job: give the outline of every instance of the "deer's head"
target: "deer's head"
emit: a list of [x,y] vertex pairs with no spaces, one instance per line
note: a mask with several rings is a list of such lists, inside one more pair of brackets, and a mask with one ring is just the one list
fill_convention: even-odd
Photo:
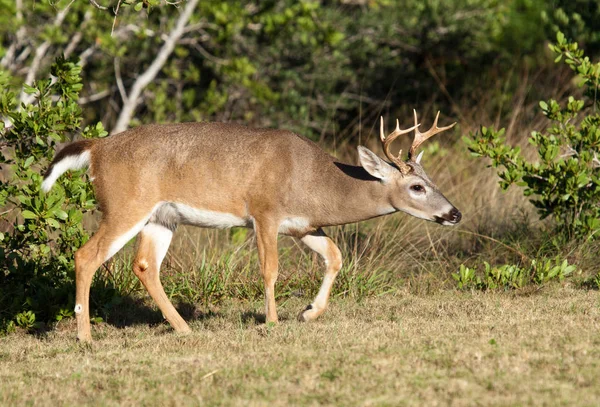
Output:
[[[437,127],[439,111],[431,128],[422,134],[418,129],[419,125],[416,112],[414,111],[415,126],[401,131],[397,120],[395,130],[385,137],[383,118],[381,118],[380,136],[384,151],[391,163],[387,162],[368,149],[362,146],[358,147],[360,163],[368,173],[382,182],[388,190],[390,203],[394,209],[402,211],[419,218],[437,222],[444,225],[455,225],[461,220],[461,212],[449,202],[427,175],[421,165],[422,152],[415,157],[416,151],[423,142],[434,135],[453,127],[457,123],[441,128]],[[396,157],[390,151],[391,143],[400,136],[415,130],[415,136],[406,161],[402,160],[402,149]]]

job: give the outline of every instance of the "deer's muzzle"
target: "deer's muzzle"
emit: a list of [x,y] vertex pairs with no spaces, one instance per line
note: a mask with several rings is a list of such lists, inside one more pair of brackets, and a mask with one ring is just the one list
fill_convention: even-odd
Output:
[[461,213],[458,209],[454,208],[453,209],[448,212],[448,213],[441,216],[435,216],[435,221],[443,225],[454,225],[460,222],[462,215]]

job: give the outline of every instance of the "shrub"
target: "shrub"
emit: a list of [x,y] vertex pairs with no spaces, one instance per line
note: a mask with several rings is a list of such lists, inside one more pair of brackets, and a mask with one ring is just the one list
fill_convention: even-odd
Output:
[[[46,167],[54,153],[54,144],[65,141],[68,135],[79,131],[82,118],[77,101],[81,87],[80,68],[74,60],[67,60],[61,57],[53,64],[50,78],[38,80],[33,86],[22,85],[23,92],[36,95],[32,104],[17,104],[16,92],[21,90],[7,73],[0,73],[0,86],[3,90],[0,100],[0,137],[3,141],[0,147],[0,164],[6,180],[0,179],[0,220],[6,233],[0,233],[0,258],[6,259],[0,263],[0,332],[15,324],[31,329],[35,324],[71,315],[74,289],[73,285],[74,251],[88,240],[88,235],[82,226],[83,214],[94,206],[95,201],[89,184],[77,172],[65,177],[47,194],[40,192],[42,177],[40,170]],[[100,137],[106,134],[101,123],[83,130],[82,137]]]
[[533,259],[528,267],[508,264],[497,266],[492,266],[488,263],[484,261],[484,268],[482,273],[478,273],[477,267],[472,268],[462,265],[457,273],[453,273],[452,276],[456,283],[458,289],[475,289],[479,290],[514,289],[522,288],[532,283],[540,285],[553,281],[562,281],[576,270],[575,265],[570,265],[566,259],[561,261],[560,255],[553,259]]
[[456,282],[458,289],[468,289],[477,288],[481,287],[482,282],[480,278],[476,274],[476,269],[468,267],[461,263],[458,273],[453,273],[452,276]]
[[484,261],[484,270],[482,276],[477,274],[477,268],[471,268],[461,265],[458,273],[451,274],[455,280],[459,289],[476,289],[483,290],[506,289],[522,288],[523,286],[527,285],[529,278],[528,270],[523,269],[515,265],[510,265],[492,266],[488,263]]
[[[465,140],[472,155],[491,158],[493,167],[505,167],[499,174],[501,187],[505,189],[514,184],[524,187],[524,195],[534,197],[530,200],[536,208],[542,219],[550,216],[555,220],[558,230],[567,238],[575,237],[579,239],[597,237],[600,226],[600,115],[597,111],[599,102],[597,94],[600,83],[600,64],[593,64],[578,47],[577,43],[568,42],[562,33],[557,33],[557,44],[550,45],[551,50],[557,54],[556,62],[563,60],[575,71],[585,87],[587,100],[578,100],[571,96],[563,107],[555,100],[539,102],[544,115],[553,123],[545,132],[532,131],[528,141],[537,149],[538,160],[532,163],[524,159],[519,148],[505,145],[504,128],[498,131],[482,127],[479,133]],[[581,119],[579,117],[587,101],[592,110]]]

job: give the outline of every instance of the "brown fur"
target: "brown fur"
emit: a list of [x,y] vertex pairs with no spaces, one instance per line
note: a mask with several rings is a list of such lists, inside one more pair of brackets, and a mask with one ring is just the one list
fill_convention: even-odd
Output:
[[290,132],[264,129],[252,129],[238,125],[217,123],[187,123],[181,124],[143,126],[97,142],[92,147],[91,173],[97,198],[105,213],[135,204],[145,203],[140,209],[143,213],[161,201],[176,201],[198,208],[229,213],[239,216],[261,217],[262,213],[277,217],[296,216],[311,217],[314,228],[357,221],[376,215],[368,213],[369,209],[364,207],[365,200],[385,199],[384,191],[374,177],[365,178],[366,173],[360,166],[344,171],[335,158],[326,153],[310,140]]

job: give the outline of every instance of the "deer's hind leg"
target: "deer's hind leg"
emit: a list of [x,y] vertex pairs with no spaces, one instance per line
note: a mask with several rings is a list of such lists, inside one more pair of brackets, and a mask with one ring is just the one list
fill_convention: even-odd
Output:
[[175,331],[182,333],[190,332],[191,331],[188,325],[183,319],[172,304],[165,292],[160,280],[160,268],[163,260],[168,250],[173,234],[172,230],[157,223],[148,223],[141,231],[138,241],[138,248],[133,268],[135,274],[140,280],[156,303],[163,315],[171,325]]
[[89,299],[90,289],[94,274],[101,264],[109,259],[117,252],[144,227],[148,220],[150,215],[125,218],[107,215],[102,221],[97,232],[92,236],[88,242],[75,253],[76,297],[75,311],[77,323],[77,339],[83,342],[92,341],[89,314]]
[[342,258],[340,250],[334,242],[320,229],[316,232],[305,236],[301,239],[307,246],[320,255],[324,260],[326,266],[326,270],[323,282],[317,295],[313,302],[304,309],[298,316],[298,321],[310,321],[315,319],[323,313],[327,307],[332,287],[336,277],[342,266]]

